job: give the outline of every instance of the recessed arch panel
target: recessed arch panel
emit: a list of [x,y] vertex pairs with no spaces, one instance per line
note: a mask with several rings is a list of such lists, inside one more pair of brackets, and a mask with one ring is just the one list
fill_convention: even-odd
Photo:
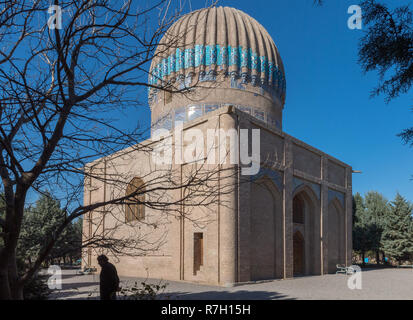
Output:
[[[321,222],[320,201],[317,194],[314,191],[312,187],[305,183],[295,188],[293,195],[293,232],[299,231],[304,240],[304,265],[302,274],[307,275],[316,275],[321,274]],[[294,216],[294,208],[296,212]],[[293,240],[293,248],[294,246],[294,238]]]
[[250,277],[252,281],[267,279],[272,279],[282,277],[282,224],[281,201],[280,193],[274,183],[266,176],[265,176],[251,183],[250,230]]
[[336,264],[345,264],[345,221],[344,210],[339,199],[336,198],[329,202],[328,211],[328,266],[328,273],[336,273]]

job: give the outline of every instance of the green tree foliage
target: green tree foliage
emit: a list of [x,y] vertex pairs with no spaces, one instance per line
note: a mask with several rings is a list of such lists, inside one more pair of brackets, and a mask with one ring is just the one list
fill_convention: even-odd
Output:
[[[55,237],[54,233],[58,225],[61,225],[66,216],[64,211],[60,207],[60,202],[54,198],[48,193],[42,195],[33,207],[26,209],[23,222],[17,249],[18,258],[25,263],[31,264],[32,257],[36,257],[44,244],[50,237]],[[80,257],[81,243],[81,220],[77,220],[70,224],[59,237],[54,247],[49,256],[49,260],[66,257],[70,260],[76,259]]]
[[47,283],[48,276],[42,275],[37,275],[25,284],[23,293],[24,295],[24,300],[46,300],[52,291],[48,286]]
[[376,252],[376,259],[379,263],[379,252],[383,253],[382,236],[384,227],[388,218],[390,208],[387,200],[378,192],[371,191],[366,194],[364,199],[358,192],[353,198],[353,214],[354,218],[353,235],[353,249],[361,254],[364,262],[364,256],[367,251],[372,251]]
[[[368,28],[359,43],[359,63],[364,71],[367,72],[375,70],[379,72],[379,86],[373,91],[373,95],[385,94],[387,103],[401,94],[408,93],[412,87],[413,81],[413,12],[409,4],[402,5],[397,1],[398,8],[390,9],[390,4],[394,4],[394,1],[389,1],[388,5],[375,0],[364,0],[361,5],[363,10],[363,22]],[[398,136],[402,138],[403,142],[413,148],[413,126],[402,131]]]
[[398,136],[402,138],[405,144],[410,145],[408,146],[413,147],[413,127],[409,128],[408,128],[402,131]]
[[389,5],[384,4],[374,0],[364,0],[361,5],[363,12],[363,23],[369,27],[360,41],[359,58],[359,63],[366,72],[374,70],[378,71],[380,76],[380,82],[374,93],[378,95],[382,93],[386,95],[386,100],[389,101],[403,93],[407,93],[411,87],[413,82],[413,35],[412,12],[408,5],[403,5],[391,10]]
[[365,253],[371,248],[370,242],[370,238],[365,221],[365,209],[364,200],[360,194],[356,193],[353,197],[353,249],[358,252],[362,255],[364,262],[364,257]]
[[413,252],[413,223],[412,221],[413,205],[410,203],[399,194],[397,194],[394,201],[391,204],[391,208],[383,233],[383,246],[386,253],[400,263],[404,260],[409,260]]
[[377,218],[386,214],[387,207],[387,202],[381,195],[376,192],[369,192],[364,199],[358,192],[353,198],[353,246],[354,250],[362,255],[363,263],[366,252],[373,251],[379,252],[381,248],[381,239],[382,229],[380,219]]
[[389,256],[397,261],[410,260],[413,256],[413,220],[412,216],[413,212],[413,205],[398,194],[393,202],[389,203],[380,193],[371,191],[366,194],[364,198],[358,193],[353,196],[353,249],[361,255],[364,263],[364,257],[367,252],[375,252],[377,261],[379,263],[379,252],[383,255]]
[[[23,222],[16,253],[18,272],[23,273],[32,263],[32,259],[36,258],[44,243],[48,238],[54,236],[54,232],[58,225],[62,223],[66,213],[61,209],[59,201],[52,197],[49,193],[45,193],[32,207],[26,208]],[[81,252],[82,220],[78,219],[68,226],[59,237],[54,247],[49,256],[48,262],[62,258],[68,262],[80,258]],[[46,283],[47,277],[37,275],[24,285],[24,299],[35,300],[39,300],[46,299],[50,292]],[[0,193],[0,222],[4,219],[5,213],[4,196]],[[0,236],[0,248],[3,244],[3,240]]]
[[371,250],[376,252],[376,257],[377,263],[379,260],[379,253],[383,252],[382,239],[382,235],[387,218],[389,214],[390,207],[387,199],[385,199],[380,193],[373,191],[369,191],[365,196],[366,222],[369,227],[371,243]]

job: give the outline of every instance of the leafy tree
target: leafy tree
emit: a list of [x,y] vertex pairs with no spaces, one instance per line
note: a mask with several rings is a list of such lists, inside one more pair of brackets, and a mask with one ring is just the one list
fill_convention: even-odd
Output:
[[373,251],[376,253],[376,260],[378,264],[379,262],[380,251],[384,255],[382,240],[382,236],[389,214],[390,207],[387,200],[378,192],[371,191],[366,194],[364,199],[359,193],[355,194],[353,198],[353,248],[362,255],[363,263],[366,252]]
[[[360,41],[359,48],[359,63],[365,72],[376,70],[379,74],[380,81],[378,87],[373,91],[373,95],[385,94],[387,103],[401,94],[408,93],[412,86],[413,81],[413,12],[408,4],[403,5],[391,10],[389,6],[374,0],[364,0],[361,5],[363,9],[363,23],[369,27]],[[402,131],[398,136],[401,137],[405,144],[413,146],[413,126]]]
[[73,263],[73,259],[74,260],[81,258],[82,239],[82,219],[80,218],[68,225],[68,227],[63,231],[61,236],[56,243],[55,247],[52,249],[51,254],[52,258],[62,258],[64,263]]
[[353,197],[353,209],[352,213],[353,217],[353,225],[357,224],[362,217],[362,213],[363,213],[365,209],[364,200],[362,196],[357,192]]
[[[32,258],[37,256],[44,242],[52,235],[58,224],[62,223],[66,213],[60,207],[60,202],[48,193],[44,193],[39,199],[33,207],[26,208],[19,240],[16,252],[17,265],[19,274],[23,274],[27,268],[31,267],[32,263]],[[53,259],[67,256],[72,260],[80,257],[82,230],[82,220],[79,219],[68,226],[58,239],[56,245],[50,254],[49,259]],[[36,275],[24,285],[24,299],[46,299],[50,291],[45,282],[48,277]],[[4,214],[4,200],[4,195],[0,195],[0,219]],[[0,237],[0,246],[3,244]]]
[[47,283],[48,276],[46,275],[38,275],[34,277],[24,285],[24,299],[27,300],[46,300],[49,295],[52,291],[48,286]]
[[[38,255],[44,243],[54,236],[56,228],[63,222],[66,217],[66,213],[61,209],[59,201],[51,196],[49,193],[45,193],[39,199],[33,207],[26,209],[23,222],[17,249],[17,257],[24,262],[27,262],[31,268],[32,263],[32,259]],[[70,224],[60,235],[57,239],[54,247],[51,251],[48,260],[59,258],[64,258],[68,257],[72,260],[80,256],[82,231],[81,226],[81,219]]]
[[34,207],[27,209],[24,218],[17,249],[18,255],[28,260],[31,266],[31,258],[36,256],[39,252],[43,244],[48,238],[53,236],[54,228],[61,223],[64,218],[64,213],[60,207],[60,203],[49,194],[47,193],[39,198]]
[[410,203],[399,194],[397,194],[394,201],[392,203],[390,213],[386,221],[386,225],[383,232],[383,246],[386,253],[400,263],[404,260],[410,259],[413,252],[413,224],[412,219],[413,209],[413,205]]
[[[389,101],[403,93],[407,93],[411,87],[413,82],[413,53],[412,12],[408,5],[403,5],[392,10],[386,5],[374,0],[364,0],[361,5],[363,10],[363,20],[364,24],[369,26],[363,37],[361,38],[359,48],[359,62],[365,72],[377,70],[380,76],[380,83],[373,93],[377,95],[382,93],[386,95],[386,100]],[[386,78],[388,73],[392,74]]]
[[362,255],[363,264],[364,260],[365,254],[370,248],[370,238],[368,233],[366,229],[365,216],[365,211],[364,200],[362,196],[357,192],[353,197],[353,249],[358,252]]
[[368,211],[366,207],[365,201],[362,196],[358,192],[353,198],[353,249],[361,254],[363,263],[364,263],[365,254],[369,251],[373,250],[377,244],[378,241],[377,238],[379,234],[378,226],[374,222],[370,215],[371,211]]
[[369,191],[365,196],[366,217],[370,232],[371,244],[370,250],[374,251],[376,254],[376,260],[379,264],[379,256],[380,252],[383,253],[382,238],[382,234],[388,218],[390,208],[389,205],[388,200],[384,198],[382,194],[374,191]]

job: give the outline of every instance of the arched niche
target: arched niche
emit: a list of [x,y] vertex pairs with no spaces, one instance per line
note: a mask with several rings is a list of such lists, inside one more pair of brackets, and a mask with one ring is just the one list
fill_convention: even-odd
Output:
[[321,215],[320,200],[311,187],[306,184],[302,184],[293,192],[293,233],[299,231],[304,240],[304,269],[303,274],[308,275],[317,275],[321,274]]
[[304,201],[300,195],[300,193],[293,198],[293,223],[305,224],[304,223],[304,219],[305,215],[304,213],[305,209],[305,205]]
[[329,202],[328,211],[328,240],[327,244],[328,250],[328,273],[336,273],[336,264],[345,264],[345,224],[345,220],[344,209],[339,199],[335,198]]
[[294,256],[293,265],[293,274],[296,276],[303,275],[305,272],[305,241],[303,236],[300,231],[296,231],[293,236],[293,258]]
[[264,176],[252,182],[251,181],[250,215],[250,237],[249,241],[250,255],[250,277],[253,281],[266,279],[283,278],[283,238],[282,199],[280,190],[268,176]]
[[[134,177],[129,183],[126,188],[125,192],[125,196],[130,196],[126,201],[125,208],[125,222],[131,222],[136,220],[140,221],[145,219],[145,187],[144,183],[142,179],[138,177]],[[129,195],[135,194],[132,196]]]

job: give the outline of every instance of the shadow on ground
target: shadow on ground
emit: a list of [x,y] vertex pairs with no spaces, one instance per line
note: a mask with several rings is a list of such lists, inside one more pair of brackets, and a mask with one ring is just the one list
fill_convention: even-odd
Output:
[[[241,291],[232,292],[226,291],[208,291],[195,293],[187,292],[168,292],[162,293],[157,296],[157,300],[231,300],[276,300],[280,299],[285,300],[294,300],[296,299],[276,292],[260,291],[249,291],[243,290]],[[80,300],[94,300],[99,299],[99,294],[98,290],[87,292],[80,292],[72,287],[70,290],[67,290],[63,284],[63,291],[53,294],[48,298],[51,300],[55,299]],[[92,286],[96,283],[83,283],[78,287],[85,286]],[[118,295],[118,300],[125,300],[122,296]],[[79,293],[84,296],[79,297]],[[74,284],[75,287],[78,284]]]
[[81,275],[79,274],[62,274],[61,277],[62,280],[68,279],[76,277],[78,277]]
[[397,270],[404,269],[410,269],[408,268],[398,268],[395,266],[385,266],[367,265],[366,266],[358,265],[361,267],[361,271],[363,272],[368,271],[385,270],[392,269],[399,269]]
[[85,296],[83,291],[83,296],[79,296],[80,293],[76,290],[72,289],[71,291],[67,291],[58,293],[57,295],[55,294],[51,294],[48,298],[48,300],[64,299],[65,300],[99,300],[99,292],[90,292],[90,294],[86,295]]
[[[54,290],[49,297],[49,300],[61,299],[76,300],[85,300],[93,298],[92,296],[99,295],[99,289],[97,285],[100,285],[95,282],[81,282],[77,283],[70,283],[68,284],[63,282],[61,290],[57,289]],[[93,289],[85,291],[81,289],[87,287],[93,287]],[[84,297],[78,297],[81,293]],[[89,294],[91,297],[89,298]]]
[[295,299],[276,292],[260,291],[250,291],[242,290],[234,292],[224,291],[208,291],[196,293],[184,292],[168,292],[164,293],[159,296],[160,299],[183,300],[263,300],[286,299]]
[[62,286],[62,290],[75,290],[84,287],[90,287],[95,286],[100,284],[96,282],[80,282],[78,283],[71,283],[67,284],[63,283]]

